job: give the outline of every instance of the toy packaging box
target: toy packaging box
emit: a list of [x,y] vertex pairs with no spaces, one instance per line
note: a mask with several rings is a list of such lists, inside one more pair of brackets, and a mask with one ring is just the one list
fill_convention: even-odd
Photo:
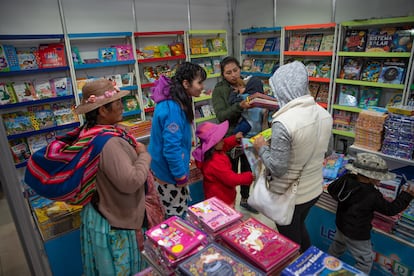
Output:
[[290,262],[299,252],[299,245],[280,234],[275,230],[258,221],[254,218],[249,218],[243,222],[227,229],[220,235],[225,244],[241,255],[245,258],[251,261],[251,263],[263,270],[268,274],[276,273],[277,271],[281,270],[283,266]]
[[353,267],[330,255],[322,251],[315,246],[311,246],[298,258],[293,262],[283,269],[281,273],[282,276],[311,275],[366,275],[366,274]]
[[196,276],[203,275],[247,275],[251,276],[260,275],[266,275],[254,267],[225,248],[215,243],[211,243],[200,252],[192,256],[178,265],[178,269],[181,274],[188,276],[192,275]]
[[189,207],[188,211],[190,220],[197,223],[200,227],[202,229],[208,233],[212,234],[217,232],[222,229],[240,220],[243,215],[229,206],[221,200],[215,197],[213,197],[193,205]]
[[179,258],[186,254],[206,241],[207,235],[177,216],[173,216],[164,221],[160,224],[146,231],[146,235],[150,241],[164,251],[173,258]]

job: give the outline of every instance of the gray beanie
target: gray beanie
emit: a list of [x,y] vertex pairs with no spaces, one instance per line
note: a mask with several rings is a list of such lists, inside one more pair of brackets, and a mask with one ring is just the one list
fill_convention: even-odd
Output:
[[308,73],[304,64],[298,61],[295,61],[284,65],[278,68],[270,79],[270,85],[277,100],[280,106],[281,107],[285,105],[292,100],[299,97],[309,94],[308,85]]

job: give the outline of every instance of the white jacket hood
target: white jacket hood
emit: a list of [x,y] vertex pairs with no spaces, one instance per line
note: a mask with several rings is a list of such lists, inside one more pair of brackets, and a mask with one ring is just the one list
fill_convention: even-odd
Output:
[[308,87],[308,73],[304,64],[298,61],[295,61],[284,65],[278,68],[270,79],[269,81],[275,97],[278,101],[280,107],[282,107],[292,100],[300,97],[306,95],[310,94]]

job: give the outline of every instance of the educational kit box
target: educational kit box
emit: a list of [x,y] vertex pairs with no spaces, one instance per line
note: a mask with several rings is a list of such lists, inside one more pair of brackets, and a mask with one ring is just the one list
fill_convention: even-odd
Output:
[[330,255],[322,251],[315,246],[311,246],[297,259],[282,270],[281,275],[284,276],[311,275],[366,275],[366,274],[353,267]]
[[211,243],[198,253],[192,256],[178,265],[178,269],[181,275],[191,276],[192,275],[196,276],[203,275],[247,275],[251,276],[262,275],[266,275],[254,267],[225,248],[215,243]]
[[280,270],[295,257],[298,255],[299,249],[299,245],[279,233],[274,229],[267,226],[254,218],[251,217],[243,222],[227,229],[220,234],[221,237],[225,244],[239,254],[256,266],[268,274],[275,273]]

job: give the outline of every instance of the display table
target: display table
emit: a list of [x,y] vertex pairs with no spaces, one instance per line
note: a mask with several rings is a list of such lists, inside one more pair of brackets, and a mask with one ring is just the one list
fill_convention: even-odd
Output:
[[[373,229],[371,237],[374,251],[376,252],[376,256],[370,276],[371,275],[414,275],[414,245],[406,241],[395,236],[376,229]],[[310,209],[310,211],[306,221],[307,228],[313,245],[326,252],[334,237],[336,231],[335,218],[335,213],[320,206],[316,205]],[[340,259],[351,265],[355,263],[350,253],[346,252]]]

